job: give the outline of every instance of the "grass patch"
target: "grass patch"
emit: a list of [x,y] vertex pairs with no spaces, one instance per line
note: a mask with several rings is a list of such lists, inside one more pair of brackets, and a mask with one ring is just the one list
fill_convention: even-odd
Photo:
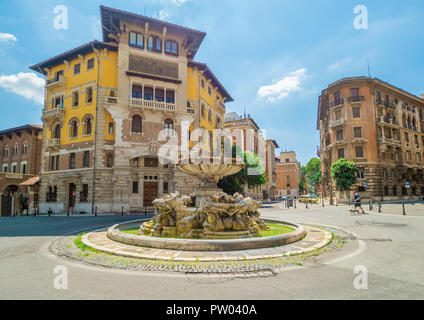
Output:
[[[82,237],[87,233],[84,233],[75,238],[74,242],[75,246],[81,250],[83,252],[89,251],[92,252],[96,253],[100,253],[100,251],[94,249],[86,245],[82,242]],[[86,255],[88,255],[87,253]]]
[[[258,235],[254,237],[269,237],[290,233],[296,230],[295,229],[286,225],[274,223],[266,223],[266,224],[269,228],[269,230],[262,232]],[[133,226],[120,230],[121,232],[134,235],[138,235],[139,227],[140,226]],[[172,237],[159,237],[162,238],[166,238],[168,239]],[[182,239],[184,238],[178,237],[176,238],[178,239]]]

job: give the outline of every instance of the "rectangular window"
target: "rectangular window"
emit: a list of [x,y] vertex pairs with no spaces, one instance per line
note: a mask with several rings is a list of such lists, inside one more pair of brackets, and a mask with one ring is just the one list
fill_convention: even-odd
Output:
[[78,63],[74,65],[74,69],[73,74],[75,75],[80,74],[81,65],[82,64]]
[[335,92],[334,95],[334,105],[337,106],[341,104],[341,97],[340,92]]
[[208,94],[211,95],[212,93],[211,87],[208,87]]
[[166,103],[173,104],[175,103],[175,92],[172,90],[167,90],[166,93]]
[[343,141],[344,139],[343,130],[338,130],[337,133],[337,141]]
[[169,192],[169,183],[165,181],[164,183],[163,181],[163,192],[164,194],[168,194]]
[[114,124],[111,122],[109,122],[108,127],[108,133],[110,134],[114,134]]
[[88,202],[88,184],[83,184],[83,186],[82,190],[80,194],[80,202]]
[[355,107],[357,108],[352,108],[353,114],[353,118],[360,118],[361,116],[361,114],[360,107]]
[[57,71],[55,75],[55,80],[56,82],[59,81],[62,76],[63,76],[64,72],[63,70],[59,70],[61,71]]
[[354,130],[354,138],[362,138],[362,128],[360,127],[355,127]]
[[355,147],[356,158],[363,158],[364,154],[363,151],[363,147],[359,146]]
[[22,166],[22,173],[25,174],[27,173],[27,166],[28,165],[24,164]]
[[178,55],[178,43],[176,41],[172,41],[168,40],[165,43],[165,53],[167,54],[174,55]]
[[12,166],[12,173],[17,173],[17,166],[18,165],[14,164]]
[[59,155],[55,156],[51,156],[50,161],[50,171],[55,171],[59,170]]
[[205,83],[203,79],[202,78],[201,83],[202,88],[205,88]]
[[79,93],[80,92],[77,91],[73,92],[72,101],[72,107],[78,107],[79,103]]
[[359,101],[359,88],[351,88],[351,99],[354,103],[355,102]]
[[133,85],[132,88],[132,98],[138,99],[142,99],[142,86],[138,85]]
[[144,100],[152,101],[153,99],[153,88],[149,87],[145,87],[144,90]]
[[338,156],[339,160],[340,158],[344,158],[344,149],[338,149]]
[[84,168],[88,168],[90,165],[90,153],[89,151],[85,151],[84,153],[83,162],[83,166]]
[[404,134],[405,142],[409,142],[409,134],[405,132]]
[[28,145],[24,145],[23,150],[23,154],[26,155],[27,155],[28,151]]
[[93,102],[93,91],[92,87],[88,87],[86,90],[86,103],[89,104]]
[[88,60],[87,63],[87,70],[90,70],[94,68],[94,58],[92,58]]
[[74,153],[70,153],[69,156],[69,169],[75,169],[75,164],[76,154]]
[[133,181],[132,193],[134,194],[138,194],[139,193],[139,189],[138,186],[139,188],[139,183],[137,181]]

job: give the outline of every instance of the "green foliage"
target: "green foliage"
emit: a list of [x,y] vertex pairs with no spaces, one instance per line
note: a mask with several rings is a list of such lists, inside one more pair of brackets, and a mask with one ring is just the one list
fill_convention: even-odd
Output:
[[342,158],[332,165],[331,172],[331,178],[336,182],[336,187],[342,191],[348,191],[352,185],[356,183],[357,177],[359,171],[356,166],[353,162],[347,161],[343,158]]
[[306,166],[302,167],[302,174],[304,178],[303,178],[307,188],[310,193],[317,194],[319,187],[320,181],[322,176],[321,169],[321,160],[317,158],[312,158],[307,164]]
[[234,195],[236,193],[240,193],[244,190],[245,186],[251,188],[255,186],[264,184],[267,182],[267,178],[265,176],[265,170],[260,162],[260,157],[256,154],[247,151],[243,152],[240,147],[233,147],[233,157],[240,156],[244,161],[246,168],[243,169],[237,174],[225,177],[219,181],[218,186],[220,188],[226,193],[230,195]]

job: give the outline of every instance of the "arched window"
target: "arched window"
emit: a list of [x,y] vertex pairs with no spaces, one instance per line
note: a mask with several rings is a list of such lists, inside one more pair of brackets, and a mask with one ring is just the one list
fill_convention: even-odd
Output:
[[83,133],[86,137],[87,136],[91,135],[92,131],[92,120],[90,116],[86,116],[83,121]]
[[71,121],[70,126],[70,137],[74,138],[78,136],[78,121],[75,119]]
[[167,136],[173,136],[174,124],[174,123],[172,119],[166,119],[164,123],[164,127],[165,133]]
[[139,115],[135,115],[132,117],[132,121],[131,132],[134,133],[142,133],[142,119]]
[[53,138],[60,139],[61,135],[61,128],[60,124],[56,124],[53,130]]

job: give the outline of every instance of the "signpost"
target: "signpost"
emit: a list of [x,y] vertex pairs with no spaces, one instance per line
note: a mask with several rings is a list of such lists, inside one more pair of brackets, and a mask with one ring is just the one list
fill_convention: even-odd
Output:
[[[404,198],[404,194],[402,192],[402,203],[403,211],[403,215],[406,215],[405,206]],[[411,182],[407,181],[405,183],[405,188],[408,189],[410,188],[410,183]]]

